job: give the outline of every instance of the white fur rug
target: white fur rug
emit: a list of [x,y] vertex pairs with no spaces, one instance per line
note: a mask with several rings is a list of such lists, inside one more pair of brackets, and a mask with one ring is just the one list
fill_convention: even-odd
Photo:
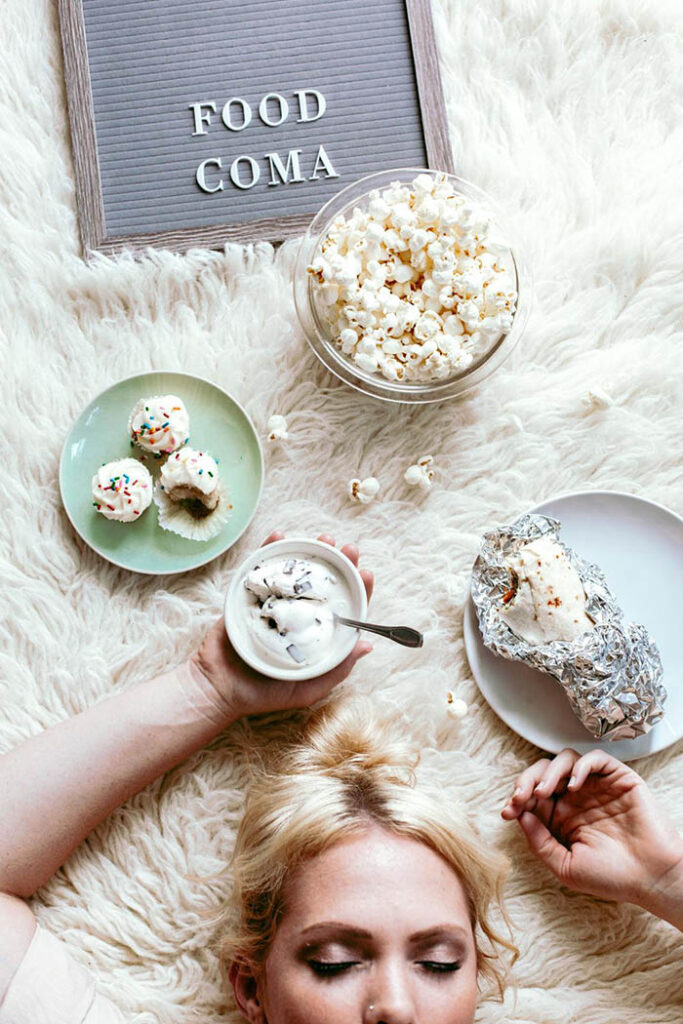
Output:
[[[535,303],[525,340],[498,374],[463,402],[407,410],[367,401],[324,374],[297,330],[290,293],[294,246],[172,255],[81,261],[56,9],[52,0],[6,0],[0,61],[0,227],[4,394],[0,414],[6,464],[2,583],[3,625],[0,742],[2,749],[187,656],[220,609],[233,564],[273,527],[331,531],[340,540],[355,538],[377,575],[375,617],[408,620],[431,631],[423,656],[379,644],[354,675],[351,686],[394,708],[426,749],[424,772],[475,813],[488,840],[502,845],[516,863],[508,894],[520,948],[517,1001],[482,1003],[478,1019],[487,1024],[681,1024],[680,935],[635,909],[569,894],[529,857],[520,834],[497,815],[516,773],[540,753],[504,727],[477,694],[464,656],[461,625],[469,568],[482,530],[559,491],[589,488],[621,488],[681,509],[681,382],[683,370],[682,25],[680,4],[651,0],[437,0],[434,8],[457,171],[505,202],[523,239],[535,283]],[[287,415],[292,437],[286,448],[268,451],[267,483],[256,521],[236,548],[206,568],[181,577],[145,580],[109,566],[76,539],[60,506],[56,470],[63,438],[83,404],[117,378],[162,367],[211,377],[245,404],[261,431],[273,411]],[[205,879],[225,863],[240,810],[245,772],[237,736],[217,743],[112,815],[33,901],[39,916],[96,974],[103,990],[140,1022],[208,1024],[226,1012],[204,912],[220,905],[228,882]],[[637,764],[682,828],[683,745]],[[436,457],[439,477],[431,493],[420,501],[402,482],[406,466],[427,451]],[[382,498],[367,508],[351,507],[344,492],[349,476],[375,474],[382,480]],[[443,693],[449,687],[477,707],[458,737],[443,715]],[[613,404],[586,406],[588,391],[605,391]]]

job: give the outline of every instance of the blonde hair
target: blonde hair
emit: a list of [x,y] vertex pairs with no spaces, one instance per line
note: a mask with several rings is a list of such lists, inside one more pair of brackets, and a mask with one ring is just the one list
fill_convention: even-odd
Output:
[[501,853],[484,847],[475,832],[450,809],[447,802],[417,786],[414,772],[420,755],[396,736],[396,726],[378,721],[369,704],[356,700],[342,704],[330,705],[314,713],[295,744],[281,749],[267,769],[263,767],[252,783],[237,836],[232,865],[233,880],[232,895],[219,942],[219,953],[224,970],[234,961],[262,964],[284,913],[286,882],[298,865],[374,823],[391,833],[418,841],[438,853],[456,873],[464,889],[477,950],[479,976],[493,982],[502,996],[509,967],[503,950],[511,952],[513,963],[519,953],[513,943],[495,930],[490,919],[491,904],[497,904],[511,936],[510,923],[503,905],[502,887],[510,865]]

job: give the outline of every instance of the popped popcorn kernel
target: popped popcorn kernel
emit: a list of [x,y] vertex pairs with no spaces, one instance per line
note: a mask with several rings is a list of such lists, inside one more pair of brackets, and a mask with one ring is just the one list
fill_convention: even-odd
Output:
[[267,426],[268,433],[267,438],[268,442],[285,441],[289,438],[287,430],[287,422],[284,416],[278,415],[274,415],[269,418]]
[[455,695],[452,691],[448,691],[446,698],[446,708],[448,716],[453,719],[459,720],[463,718],[467,715],[469,709],[467,704],[464,700],[455,697]]
[[614,400],[605,389],[594,385],[582,398],[582,403],[588,410],[597,409],[606,409],[614,404]]
[[380,487],[379,481],[373,477],[369,477],[362,480],[355,478],[349,481],[347,488],[347,492],[352,501],[363,504],[367,504],[373,500],[378,494]]
[[411,486],[416,486],[425,492],[430,490],[435,474],[432,467],[434,460],[432,455],[426,455],[417,460],[416,464],[409,466],[404,475],[405,482]]

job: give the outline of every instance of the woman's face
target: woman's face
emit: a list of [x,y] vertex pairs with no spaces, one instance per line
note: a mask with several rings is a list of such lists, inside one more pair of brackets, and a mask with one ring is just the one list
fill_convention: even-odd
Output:
[[252,1024],[472,1024],[477,1000],[477,971],[475,946],[463,888],[456,874],[440,856],[421,843],[373,827],[337,844],[304,864],[293,875],[286,888],[286,910],[261,971],[250,983],[235,984],[239,1004]]

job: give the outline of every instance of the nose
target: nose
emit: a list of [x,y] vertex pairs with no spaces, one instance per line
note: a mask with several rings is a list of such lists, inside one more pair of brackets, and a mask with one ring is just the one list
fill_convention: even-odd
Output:
[[362,1018],[364,1024],[416,1024],[417,1017],[408,964],[396,962],[385,966],[373,974],[372,981],[368,988],[366,1008]]

